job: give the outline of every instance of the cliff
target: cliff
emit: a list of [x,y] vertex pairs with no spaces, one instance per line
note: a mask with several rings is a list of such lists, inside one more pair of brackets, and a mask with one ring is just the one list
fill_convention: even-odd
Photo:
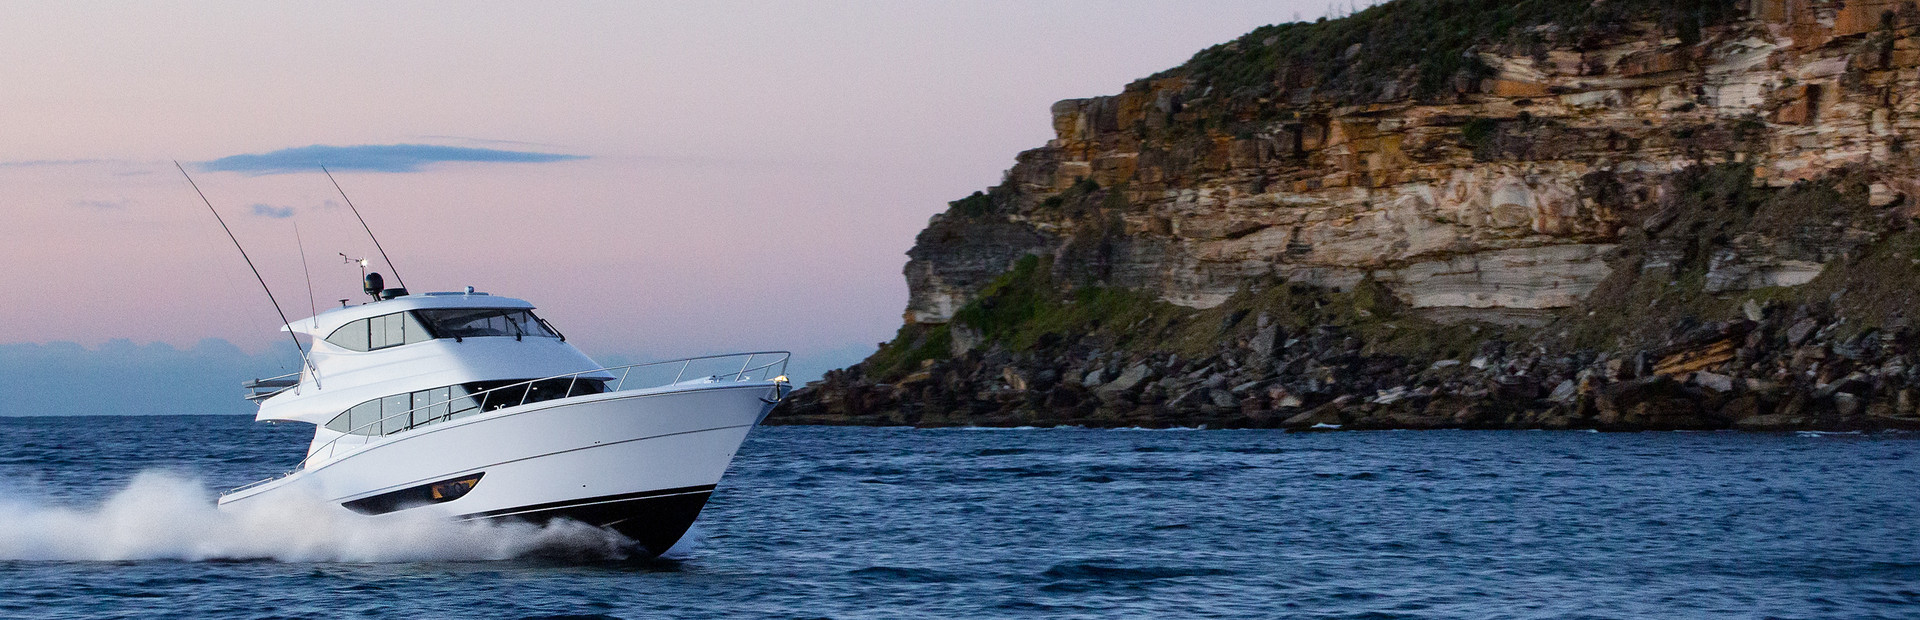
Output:
[[918,236],[905,270],[911,293],[901,333],[871,358],[798,393],[777,420],[833,423],[1316,426],[1326,427],[1873,428],[1920,426],[1914,404],[1920,338],[1903,317],[1920,282],[1920,235],[1909,230],[1920,188],[1920,160],[1905,147],[1920,134],[1920,9],[1912,2],[1856,0],[1539,0],[1517,3],[1452,0],[1399,0],[1338,20],[1264,27],[1108,96],[1054,104],[1055,140],[1020,154],[1002,184],[953,203]]

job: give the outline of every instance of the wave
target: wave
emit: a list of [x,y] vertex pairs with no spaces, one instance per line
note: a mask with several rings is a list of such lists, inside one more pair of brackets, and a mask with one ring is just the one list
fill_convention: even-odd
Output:
[[850,571],[846,573],[857,577],[916,583],[941,583],[961,581],[961,577],[953,573],[933,569],[876,565]]
[[218,509],[211,493],[198,481],[177,474],[151,471],[137,474],[129,484],[92,509],[42,505],[0,496],[0,560],[52,561],[211,560],[270,560],[284,562],[396,562],[501,560],[525,557],[570,560],[614,560],[627,558],[633,542],[611,531],[572,521],[556,521],[543,526],[514,522],[459,522],[419,509],[372,517],[352,513],[334,503],[311,497],[233,509]]
[[1083,580],[1117,582],[1136,581],[1146,581],[1187,577],[1225,575],[1233,572],[1225,569],[1189,566],[1127,565],[1116,562],[1094,560],[1055,564],[1041,573],[1039,577],[1056,580]]

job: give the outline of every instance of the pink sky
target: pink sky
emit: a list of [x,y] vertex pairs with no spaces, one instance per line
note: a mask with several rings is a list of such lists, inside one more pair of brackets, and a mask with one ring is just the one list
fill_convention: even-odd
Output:
[[[0,210],[0,288],[9,292],[0,343],[70,341],[91,347],[116,338],[181,345],[218,337],[255,352],[276,341],[276,320],[238,256],[172,165],[313,145],[431,144],[579,155],[583,160],[543,163],[444,163],[410,173],[336,172],[415,292],[476,288],[528,299],[590,354],[656,358],[725,350],[779,348],[841,364],[855,361],[898,327],[906,292],[900,270],[915,233],[949,201],[996,183],[1015,155],[1052,137],[1047,108],[1058,99],[1106,94],[1260,25],[1324,13],[1322,2],[1088,2],[634,3],[226,4],[56,3],[0,6]],[[307,316],[308,301],[291,223],[298,221],[322,307],[357,297],[357,272],[337,256],[375,253],[326,180],[319,175],[201,172],[196,179],[252,253],[290,317]],[[253,215],[255,204],[294,211],[286,220]]]

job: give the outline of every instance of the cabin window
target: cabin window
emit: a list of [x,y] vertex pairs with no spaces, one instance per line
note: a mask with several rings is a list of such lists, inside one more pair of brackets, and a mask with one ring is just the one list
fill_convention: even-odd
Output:
[[[444,387],[413,393],[416,408],[413,412],[408,423],[412,426],[421,426],[449,416],[451,399],[450,388]],[[424,394],[424,402],[421,401]]]
[[410,427],[410,416],[409,411],[413,409],[412,393],[406,393],[385,397],[381,403],[382,415],[381,434],[394,434]]
[[337,329],[326,338],[327,342],[343,348],[355,351],[369,351],[369,338],[367,321],[360,320],[351,322]]
[[401,312],[351,322],[337,329],[325,339],[330,343],[354,351],[367,351],[431,340],[434,335],[410,312]]
[[477,400],[469,396],[472,391],[469,387],[470,383],[448,387],[451,398],[447,415],[433,421],[457,419],[477,414],[481,411]]
[[337,432],[364,435],[380,435],[382,430],[377,423],[381,417],[381,400],[372,400],[355,406],[340,414],[326,424],[326,428]]
[[456,338],[505,336],[559,338],[558,334],[529,310],[494,308],[478,309],[464,308],[460,309],[438,309],[417,311],[421,318],[438,337],[452,337]]
[[602,379],[588,379],[557,378],[529,382],[522,380],[483,381],[464,384],[473,393],[486,392],[468,399],[478,400],[481,410],[488,411],[568,397],[608,392],[607,381]]
[[[475,382],[394,395],[361,403],[336,416],[324,426],[336,432],[373,436],[390,435],[414,428],[512,406],[574,396],[608,392],[606,380],[561,378],[535,381],[530,384],[525,379]],[[495,390],[478,396],[472,394],[490,389]]]

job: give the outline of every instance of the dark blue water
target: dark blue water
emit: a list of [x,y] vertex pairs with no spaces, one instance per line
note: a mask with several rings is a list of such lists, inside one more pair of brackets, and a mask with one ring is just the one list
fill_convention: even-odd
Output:
[[[860,617],[1751,618],[1920,618],[1920,438],[1913,435],[1765,435],[1722,433],[1415,432],[1295,434],[1262,431],[936,430],[778,427],[756,430],[676,561],[635,561],[550,553],[493,561],[289,561],[218,556],[286,557],[277,533],[219,531],[191,490],[235,485],[274,473],[297,458],[306,433],[224,417],[0,419],[0,586],[0,617]],[[370,550],[343,543],[334,552],[385,560],[411,536]],[[162,499],[124,490],[142,470]],[[16,559],[64,554],[99,556],[93,561]],[[115,540],[73,552],[74,540]]]

